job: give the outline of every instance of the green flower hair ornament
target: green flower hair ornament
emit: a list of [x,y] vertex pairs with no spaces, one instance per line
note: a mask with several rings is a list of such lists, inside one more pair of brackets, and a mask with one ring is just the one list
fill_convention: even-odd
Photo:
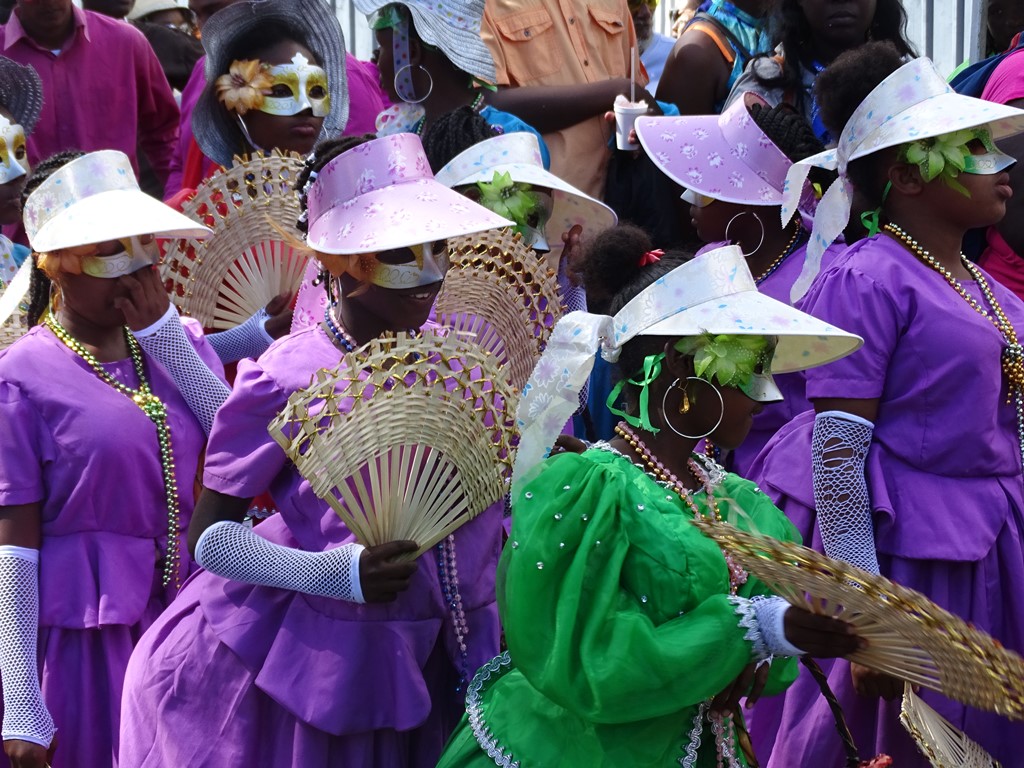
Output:
[[[717,382],[719,386],[745,390],[752,382],[760,365],[762,373],[768,373],[774,348],[772,340],[765,336],[716,334],[705,333],[698,336],[685,337],[676,342],[675,349],[681,353],[693,357],[695,375],[711,384]],[[649,408],[649,385],[660,376],[665,352],[645,357],[642,371],[627,379],[620,380],[609,395],[606,404],[610,412],[622,418],[631,425],[656,434],[659,430],[651,424]],[[627,383],[640,389],[638,415],[629,414],[617,406],[622,390]]]
[[956,178],[966,169],[967,158],[972,154],[968,145],[975,140],[980,141],[988,152],[998,152],[987,127],[962,130],[912,142],[902,146],[900,153],[900,159],[919,168],[923,181],[929,182],[941,177],[943,182],[965,196],[970,198],[970,192]]
[[480,192],[479,204],[497,214],[515,222],[514,231],[525,235],[530,216],[543,207],[540,197],[534,192],[528,184],[514,182],[508,172],[501,173],[496,171],[490,182],[477,182],[476,186]]

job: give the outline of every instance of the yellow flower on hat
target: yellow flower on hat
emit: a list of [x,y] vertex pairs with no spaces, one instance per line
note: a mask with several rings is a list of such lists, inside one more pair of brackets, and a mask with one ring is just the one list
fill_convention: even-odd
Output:
[[267,71],[267,66],[258,60],[236,60],[231,63],[228,73],[217,78],[215,85],[218,98],[228,110],[244,116],[249,110],[261,108],[264,100],[264,91],[272,87],[274,81]]

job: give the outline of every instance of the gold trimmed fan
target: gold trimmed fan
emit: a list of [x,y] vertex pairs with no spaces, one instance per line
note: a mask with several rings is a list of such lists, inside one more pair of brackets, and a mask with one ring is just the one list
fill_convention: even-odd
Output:
[[508,229],[497,229],[450,239],[448,243],[451,265],[435,304],[436,317],[439,323],[474,341],[500,359],[515,389],[521,389],[526,383],[557,321],[563,313],[556,276],[536,253],[523,242],[521,235]]
[[900,721],[934,768],[1001,768],[1001,764],[993,758],[978,744],[940,715],[913,692],[912,687],[908,684],[905,689],[901,707]]
[[303,239],[295,224],[301,211],[298,194],[293,188],[304,161],[296,154],[283,155],[275,149],[268,157],[260,154],[248,159],[237,158],[233,166],[206,179],[183,209],[184,214],[212,228],[214,233],[206,240],[184,239],[172,242],[161,266],[161,275],[172,300],[181,312],[198,320],[205,328],[220,330],[231,328],[244,322],[277,295],[297,292],[310,254],[296,245]]
[[869,646],[846,657],[851,661],[941,693],[965,704],[1019,720],[1024,719],[1024,658],[1002,647],[996,640],[938,606],[922,594],[805,547],[745,532],[727,523],[695,520],[695,524],[738,562],[791,604],[850,623]]
[[472,343],[450,334],[399,335],[379,338],[345,355],[338,369],[319,371],[309,388],[293,393],[284,409],[271,423],[268,429],[318,496],[327,502],[363,545],[372,546],[395,540],[415,540],[419,546],[415,558],[505,495],[515,441],[513,423],[517,393],[507,382],[496,358]]

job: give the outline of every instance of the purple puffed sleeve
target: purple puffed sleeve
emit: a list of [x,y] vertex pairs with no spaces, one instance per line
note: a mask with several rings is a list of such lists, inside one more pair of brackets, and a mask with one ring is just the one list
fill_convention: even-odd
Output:
[[855,266],[846,264],[820,276],[801,306],[804,311],[843,330],[860,335],[865,341],[863,347],[854,353],[832,363],[806,371],[806,397],[811,400],[820,398],[873,399],[882,396],[891,357],[906,325],[904,314],[887,287]]
[[0,442],[0,506],[12,506],[42,501],[45,494],[43,478],[43,465],[48,456],[52,458],[52,442],[45,424],[29,400],[25,399],[17,386],[0,380],[0,435],[4,435]]
[[289,394],[255,361],[246,358],[239,363],[233,391],[216,415],[208,443],[204,476],[204,486],[215,491],[240,498],[251,498],[267,490],[275,476],[285,467],[288,461],[284,452],[268,433],[268,425],[285,406]]

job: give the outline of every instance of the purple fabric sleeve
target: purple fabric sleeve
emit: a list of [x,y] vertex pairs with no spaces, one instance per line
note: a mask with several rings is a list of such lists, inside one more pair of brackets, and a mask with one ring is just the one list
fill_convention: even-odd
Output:
[[[44,493],[42,470],[42,458],[44,454],[52,455],[52,440],[31,403],[25,399],[17,386],[0,380],[0,433],[6,436],[0,443],[0,506],[8,506],[33,503],[42,500]],[[9,439],[13,436],[19,436],[17,440]]]

